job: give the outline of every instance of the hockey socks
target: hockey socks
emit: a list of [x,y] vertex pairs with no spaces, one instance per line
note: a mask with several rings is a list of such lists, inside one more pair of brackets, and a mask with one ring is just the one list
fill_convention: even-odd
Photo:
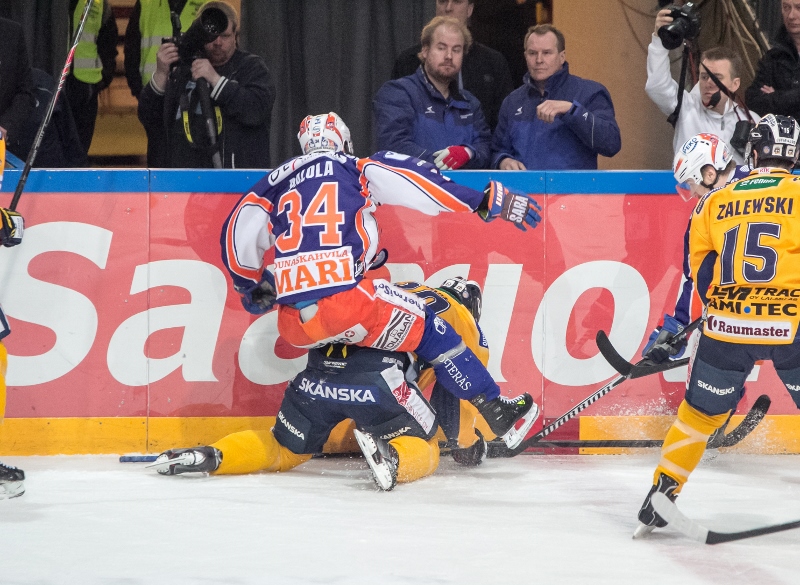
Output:
[[482,394],[490,401],[500,396],[500,389],[484,366],[449,323],[437,316],[428,308],[426,312],[425,329],[419,345],[415,350],[418,356],[432,365],[438,382],[449,392],[461,399],[468,400]]
[[654,474],[654,485],[658,482],[659,476],[663,473],[675,479],[679,484],[673,493],[679,493],[683,485],[700,461],[705,450],[709,436],[724,424],[728,417],[729,413],[725,413],[717,415],[707,415],[694,408],[684,400],[679,406],[677,419],[669,430],[662,446],[661,458]]
[[224,474],[245,474],[259,471],[282,472],[287,471],[310,459],[312,455],[302,454],[296,454],[278,443],[271,430],[256,431],[248,430],[227,435],[212,445],[224,453],[224,458],[215,473],[219,475]]

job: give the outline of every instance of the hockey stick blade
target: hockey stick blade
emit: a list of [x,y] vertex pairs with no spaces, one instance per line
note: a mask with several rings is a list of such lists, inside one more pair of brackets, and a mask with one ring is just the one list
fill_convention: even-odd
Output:
[[[626,360],[620,355],[611,343],[604,331],[599,330],[596,335],[596,343],[601,354],[612,367],[623,376],[627,376],[633,379],[679,367],[688,363],[688,358],[676,360],[668,360],[660,364],[645,358],[634,364]],[[698,318],[672,337],[666,342],[670,345],[675,345],[683,342],[702,322],[702,318]]]
[[771,399],[766,395],[761,395],[754,403],[739,425],[730,432],[721,437],[720,444],[715,447],[731,447],[739,443],[751,433],[765,417],[771,404]]
[[596,344],[600,352],[609,364],[620,374],[624,376],[628,376],[633,368],[633,364],[624,359],[615,349],[604,331],[598,329],[596,336]]
[[701,543],[710,545],[734,541],[793,529],[800,528],[800,520],[780,524],[776,524],[755,529],[735,532],[717,532],[710,530],[699,523],[685,516],[678,508],[666,495],[660,492],[655,492],[651,498],[654,509],[671,526],[688,537]]

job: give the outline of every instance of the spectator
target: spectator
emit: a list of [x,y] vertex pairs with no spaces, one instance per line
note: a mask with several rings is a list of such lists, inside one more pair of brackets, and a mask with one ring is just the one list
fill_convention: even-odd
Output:
[[[466,89],[474,95],[480,103],[485,118],[492,132],[495,128],[500,107],[503,100],[513,89],[514,85],[507,61],[501,53],[480,43],[472,42],[468,53],[464,55],[462,67],[458,77],[458,86],[460,90]],[[475,0],[436,0],[436,16],[454,17],[466,25],[473,11]],[[420,66],[419,54],[422,48],[421,43],[405,50],[397,57],[392,72],[392,80],[413,74]]]
[[800,58],[797,51],[800,46],[800,0],[781,0],[781,7],[783,23],[779,29],[770,49],[759,61],[755,78],[745,94],[747,105],[761,115],[769,113],[790,116],[800,120]]
[[[213,41],[204,45],[201,55],[189,62],[179,56],[178,46],[171,42],[163,43],[158,51],[156,72],[140,95],[138,116],[148,134],[148,166],[199,168],[210,168],[216,151],[220,154],[222,168],[269,168],[269,134],[272,108],[275,100],[275,87],[267,66],[261,58],[238,49],[238,18],[234,9],[225,2],[213,1],[205,4],[198,14],[198,20],[208,10],[221,10],[228,18],[227,30]],[[210,99],[213,112],[203,112],[198,86],[207,82],[210,89]],[[218,135],[215,146],[209,133],[215,127]]]
[[[80,41],[77,45],[71,74],[67,77],[65,91],[84,153],[88,154],[94,132],[98,108],[98,93],[111,84],[116,67],[118,33],[116,23],[107,0],[95,1],[89,13]],[[87,0],[71,0],[70,7],[73,34],[77,31]]]
[[187,30],[197,15],[199,10],[208,0],[140,0],[135,1],[125,34],[124,53],[124,64],[126,76],[132,95],[138,98],[144,86],[149,82],[156,70],[157,62],[156,56],[163,38],[173,37],[173,29],[170,17],[171,12],[179,14],[182,33]]
[[34,107],[33,83],[31,76],[31,68],[27,53],[22,27],[14,21],[0,18],[0,38],[2,42],[0,46],[0,134],[6,137],[6,142],[10,151],[19,157],[24,159],[27,153],[21,153],[15,146],[23,125],[31,113]]
[[466,90],[460,90],[457,82],[464,54],[471,44],[471,35],[463,22],[452,17],[436,16],[422,30],[420,58],[423,64],[411,75],[387,82],[379,89],[374,101],[378,150],[391,150],[425,160],[444,170],[462,168],[487,168],[490,154],[490,133],[477,98]]
[[570,74],[565,54],[565,38],[559,30],[547,23],[529,28],[524,43],[528,72],[524,77],[524,84],[505,99],[501,108],[498,125],[493,138],[493,167],[505,170],[580,169],[597,169],[597,154],[612,157],[621,149],[620,133],[610,95],[603,85]]
[[[691,91],[684,92],[680,111],[675,126],[673,148],[676,153],[681,146],[694,135],[702,133],[711,133],[732,146],[736,146],[732,139],[737,121],[748,119],[748,113],[720,91],[709,75],[710,70],[732,94],[739,90],[742,61],[738,54],[726,47],[716,47],[703,52],[701,57],[700,80]],[[658,12],[655,21],[655,29],[648,49],[646,93],[665,115],[671,115],[677,106],[679,85],[671,76],[669,52],[663,45],[657,33],[660,28],[672,22],[669,8]],[[738,165],[744,164],[743,152],[733,151],[734,159]],[[749,112],[755,122],[760,118],[755,112]]]

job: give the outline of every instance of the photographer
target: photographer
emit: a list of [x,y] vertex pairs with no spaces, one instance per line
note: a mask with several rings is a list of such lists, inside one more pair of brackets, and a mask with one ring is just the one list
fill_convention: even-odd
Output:
[[[675,151],[695,134],[712,133],[730,145],[737,122],[748,119],[747,113],[720,91],[709,75],[710,70],[731,93],[737,92],[740,85],[741,57],[726,47],[715,47],[702,53],[699,81],[691,91],[684,91],[680,110],[675,126],[673,145]],[[677,107],[679,85],[671,76],[669,49],[665,48],[658,31],[666,26],[672,35],[688,30],[687,38],[695,36],[700,29],[696,21],[677,29],[670,27],[674,20],[673,15],[678,11],[668,7],[658,12],[655,21],[655,30],[648,49],[646,93],[665,115],[670,115]],[[734,152],[734,161],[743,165],[744,159],[740,152]],[[758,121],[759,116],[751,111],[753,121]],[[689,20],[685,13],[680,13],[679,18]]]
[[[222,168],[269,168],[269,131],[275,95],[274,82],[261,57],[238,50],[238,20],[235,10],[225,2],[213,1],[204,4],[189,31],[180,38],[166,40],[158,50],[156,72],[140,95],[138,114],[148,136],[148,167],[210,168],[216,166],[213,161],[218,153]],[[186,56],[194,50],[191,46],[198,34],[208,37],[207,17],[220,17],[219,11],[227,17],[227,27],[224,32],[211,34],[212,41],[204,43],[196,55]],[[208,83],[210,94],[210,107],[203,107],[201,88],[202,83]]]

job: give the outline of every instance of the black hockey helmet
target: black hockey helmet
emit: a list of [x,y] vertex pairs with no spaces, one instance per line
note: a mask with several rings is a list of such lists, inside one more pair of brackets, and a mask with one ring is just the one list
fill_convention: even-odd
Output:
[[768,114],[761,119],[755,127],[751,130],[745,152],[745,158],[755,167],[757,163],[753,157],[756,153],[759,160],[771,159],[783,160],[793,164],[798,160],[798,141],[800,137],[800,126],[794,118],[787,116]]

